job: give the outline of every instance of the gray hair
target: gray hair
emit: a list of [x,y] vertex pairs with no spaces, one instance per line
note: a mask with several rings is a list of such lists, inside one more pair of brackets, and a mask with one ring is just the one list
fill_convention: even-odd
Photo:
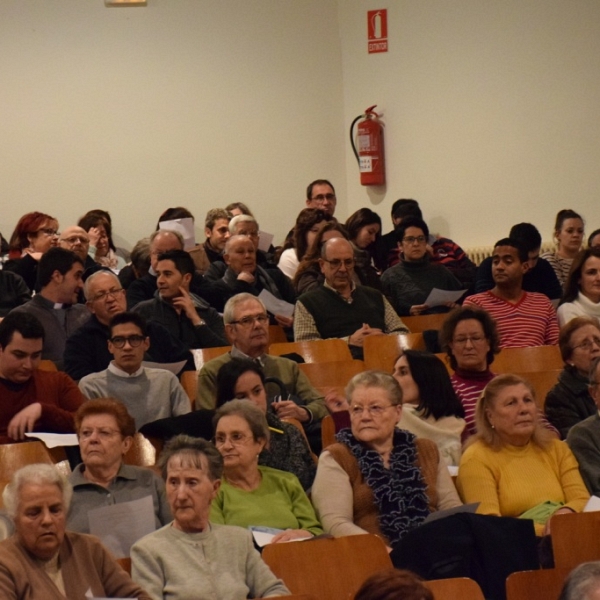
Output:
[[95,278],[101,275],[108,275],[114,278],[115,281],[121,289],[122,285],[117,275],[112,271],[108,269],[101,269],[90,274],[85,281],[84,286],[84,293],[86,300],[91,301],[90,293],[90,289]]
[[342,237],[340,238],[332,238],[324,242],[321,247],[321,258],[326,261],[327,257],[327,251],[328,247],[334,243],[345,242],[352,252],[353,250],[352,245],[348,239]]
[[66,477],[50,464],[37,463],[23,467],[15,472],[9,484],[5,487],[2,495],[5,508],[8,514],[13,518],[15,518],[20,499],[20,492],[23,486],[27,484],[45,484],[56,485],[62,494],[63,500],[64,512],[68,512],[73,491],[71,486]]
[[600,561],[594,562],[589,562],[578,565],[569,575],[566,580],[558,600],[591,600],[591,593],[600,590]]
[[201,438],[197,438],[181,434],[168,441],[161,452],[157,465],[161,470],[162,475],[165,480],[167,479],[168,467],[169,463],[172,459],[177,457],[185,468],[203,469],[203,464],[202,457],[205,457],[208,465],[209,477],[212,481],[220,479],[223,472],[223,459],[220,453],[211,442]]
[[258,223],[253,216],[245,214],[241,214],[234,217],[230,220],[229,225],[229,230],[232,235],[234,235],[236,231],[236,224],[243,222],[251,222],[256,224],[258,229],[259,227]]
[[235,399],[224,403],[216,412],[213,418],[213,429],[216,431],[219,422],[222,417],[235,415],[242,417],[248,424],[255,441],[264,440],[268,444],[270,437],[269,427],[266,419],[266,415],[255,405],[246,399]]
[[177,238],[179,242],[182,250],[184,247],[184,239],[181,233],[177,231],[166,229],[158,229],[151,234],[149,238],[150,246],[157,236],[163,234],[167,234],[165,233],[171,234]]
[[345,393],[349,403],[357,387],[380,388],[386,391],[389,399],[392,405],[401,405],[403,396],[401,387],[391,374],[382,371],[374,370],[369,370],[357,374],[351,379],[346,388]]
[[592,360],[590,367],[589,374],[589,382],[590,386],[596,385],[600,385],[600,381],[596,381],[596,375],[598,368],[600,364],[600,355]]
[[266,313],[266,308],[262,301],[256,296],[245,292],[243,293],[239,293],[232,297],[226,302],[223,313],[223,318],[224,324],[229,324],[235,320],[234,313],[238,305],[252,300],[258,303]]

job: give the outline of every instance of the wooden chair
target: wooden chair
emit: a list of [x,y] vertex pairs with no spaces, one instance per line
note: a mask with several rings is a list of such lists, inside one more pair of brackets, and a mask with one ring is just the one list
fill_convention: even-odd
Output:
[[557,382],[561,370],[546,370],[544,371],[520,372],[515,372],[515,374],[530,382],[532,384],[536,394],[536,403],[541,410],[544,410],[545,400],[547,395],[550,390]]
[[188,397],[190,401],[191,409],[194,410],[195,400],[197,392],[198,378],[198,373],[195,371],[183,371],[180,376],[180,382]]
[[352,359],[347,343],[340,339],[334,338],[329,339],[297,342],[275,343],[271,344],[268,351],[270,355],[280,356],[284,354],[295,353],[299,354],[308,363],[347,361],[351,361]]
[[600,560],[600,512],[587,512],[583,513],[561,514],[552,517],[551,525],[552,533],[551,537],[554,557],[556,567],[570,570],[584,562]]
[[315,464],[318,463],[318,457],[314,454],[310,448],[310,444],[307,437],[304,429],[300,421],[292,417],[285,417],[280,420],[287,423],[292,425],[298,429],[302,435],[306,443],[309,448],[311,455]]
[[335,435],[336,431],[335,428],[335,424],[332,415],[326,415],[321,422],[321,435],[322,447],[324,450],[327,446],[336,442]]
[[43,371],[47,371],[54,372],[58,371],[56,364],[51,360],[46,359],[42,359],[38,365],[38,369]]
[[283,580],[292,594],[310,594],[319,600],[347,600],[353,597],[365,580],[374,573],[393,568],[383,540],[373,535],[368,534],[335,538],[329,538],[285,544],[271,544],[264,547],[262,557],[274,573]]
[[122,569],[126,571],[130,576],[131,574],[131,558],[129,557],[122,557],[124,558],[120,558],[116,559],[116,561]]
[[563,586],[564,582],[570,571],[569,569],[540,569],[542,570],[516,572],[509,575],[506,581],[507,600],[556,600],[559,596]]
[[537,371],[544,371],[559,370],[564,367],[564,363],[561,357],[558,346],[537,346],[525,348],[506,348],[502,349],[493,362],[490,368],[496,373],[510,373],[514,372],[523,373]]
[[16,471],[25,466],[36,463],[41,463],[54,465],[55,462],[44,444],[41,441],[36,440],[21,443],[5,444],[0,444],[0,480],[6,481],[10,481]]
[[128,452],[124,456],[123,461],[125,464],[144,467],[154,467],[154,466],[162,448],[163,442],[158,440],[146,438],[144,435],[138,432],[134,436],[132,445]]
[[403,349],[425,350],[426,348],[422,333],[411,333],[409,334],[396,334],[372,336],[367,336],[364,341],[364,361],[366,369],[376,369],[385,371],[389,373],[392,371],[395,360],[401,353]]
[[191,350],[193,355],[197,372],[201,370],[205,363],[231,350],[231,346],[224,346],[222,347],[207,348],[199,349],[195,349]]
[[447,313],[440,313],[442,314],[437,314],[414,316],[402,316],[401,318],[404,323],[409,329],[411,333],[421,333],[426,330],[440,330],[443,323],[447,316]]
[[283,328],[279,325],[269,325],[269,343],[287,343],[288,341],[286,334]]
[[[473,580],[469,578],[449,578],[447,579],[433,580],[424,582],[424,585],[432,591],[436,600],[485,600],[483,593],[479,585]],[[550,600],[550,598],[545,599]]]
[[353,376],[365,370],[364,362],[360,360],[351,360],[347,361],[305,363],[298,365],[300,370],[305,373],[313,386],[321,391],[331,388],[344,388]]

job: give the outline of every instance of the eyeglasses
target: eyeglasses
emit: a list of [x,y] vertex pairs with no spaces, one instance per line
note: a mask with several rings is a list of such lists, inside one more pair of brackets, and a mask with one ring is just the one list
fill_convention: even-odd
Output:
[[473,336],[460,336],[454,339],[453,342],[456,345],[465,345],[469,340],[473,345],[481,343],[486,340],[485,336],[475,335]]
[[331,260],[323,259],[323,261],[329,264],[331,268],[335,270],[340,269],[342,265],[347,269],[349,269],[353,267],[355,263],[355,259],[345,259],[343,260],[339,259],[335,259]]
[[42,228],[36,231],[36,233],[42,233],[47,236],[50,237],[59,236],[58,231],[57,229],[49,228]]
[[365,406],[365,407],[358,405],[352,405],[349,410],[351,417],[358,417],[362,415],[365,410],[371,417],[376,418],[381,417],[385,410],[393,407],[394,405],[383,406],[375,405]]
[[600,337],[594,335],[591,339],[587,339],[578,345],[573,347],[572,349],[574,350],[578,348],[580,348],[586,351],[587,351],[591,350],[594,345],[600,347]]
[[88,428],[82,429],[79,433],[79,438],[83,440],[87,440],[92,437],[93,433],[97,433],[98,438],[102,440],[108,440],[117,435],[121,435],[120,431],[115,430],[106,428],[96,429]]
[[85,245],[89,243],[89,239],[87,237],[81,236],[72,236],[67,238],[63,238],[59,241],[64,242],[65,242],[72,245],[77,243],[78,242],[79,242]]
[[259,325],[263,325],[269,322],[269,317],[264,314],[259,314],[261,315],[249,316],[243,317],[242,319],[236,320],[231,321],[230,324],[235,324],[239,325],[244,328],[249,328],[253,326],[256,321]]
[[243,433],[237,432],[232,432],[229,436],[222,434],[217,434],[214,438],[214,445],[217,447],[224,445],[229,440],[232,445],[243,445],[249,441],[252,437]]
[[426,238],[423,234],[419,236],[407,236],[403,238],[403,242],[407,243],[408,244],[412,244],[416,243],[421,244],[426,242]]
[[329,193],[327,194],[320,194],[311,198],[312,201],[316,201],[317,202],[322,203],[326,201],[330,201],[331,202],[336,200],[336,198],[335,194]]
[[112,289],[105,291],[100,292],[94,296],[91,300],[92,302],[101,301],[106,301],[110,295],[115,298],[126,291],[122,288],[112,288]]
[[146,338],[141,335],[132,335],[130,336],[117,336],[110,339],[111,343],[118,349],[123,349],[127,341],[131,347],[134,348],[139,347]]

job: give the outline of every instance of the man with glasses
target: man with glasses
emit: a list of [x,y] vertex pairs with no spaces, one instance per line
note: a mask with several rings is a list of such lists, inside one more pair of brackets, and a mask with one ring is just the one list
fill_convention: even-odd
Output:
[[[600,356],[596,356],[591,363],[589,374],[589,394],[594,401],[598,410],[595,414],[575,425],[570,429],[566,441],[578,461],[580,472],[590,494],[600,496]],[[595,349],[600,349],[600,337],[592,336],[585,341],[589,351]]]
[[319,264],[326,281],[321,286],[302,295],[297,301],[294,319],[294,333],[296,341],[332,338],[340,338],[346,341],[354,358],[362,359],[364,339],[368,336],[392,333],[407,333],[408,330],[384,296],[378,290],[365,286],[356,286],[353,280],[354,266],[354,255],[352,247],[348,241],[342,238],[334,238],[324,243]]
[[[248,358],[260,364],[267,378],[277,378],[283,383],[288,393],[303,403],[302,407],[291,400],[285,399],[272,405],[279,418],[292,417],[307,425],[321,420],[328,412],[322,396],[313,388],[308,379],[299,369],[297,363],[289,359],[267,354],[269,343],[269,319],[265,307],[259,299],[248,293],[242,293],[232,297],[226,304],[223,315],[226,332],[232,344],[231,351],[205,363],[199,374],[196,409],[214,409],[216,405],[216,379],[219,368],[233,358]],[[272,397],[281,393],[280,388],[272,383],[267,383],[267,394]]]
[[70,250],[76,254],[83,262],[85,271],[86,270],[93,267],[97,264],[88,254],[90,243],[88,233],[82,228],[78,226],[72,226],[66,228],[60,235],[58,242],[58,246],[65,249]]
[[142,365],[145,353],[150,346],[145,320],[137,313],[123,312],[112,318],[109,324],[109,333],[108,350],[114,356],[106,370],[85,376],[79,383],[79,388],[88,399],[110,397],[121,401],[135,420],[138,431],[144,424],[160,419],[182,415],[191,412],[190,401],[175,375],[164,369],[147,368]]
[[[126,311],[125,291],[116,275],[107,268],[91,274],[86,280],[84,290],[88,307],[92,314],[88,321],[67,339],[64,355],[65,370],[73,379],[78,380],[88,374],[101,371],[107,368],[112,358],[108,348],[110,334],[108,326],[114,316]],[[182,342],[174,337],[159,323],[150,321],[147,325],[150,346],[146,354],[147,360],[159,363],[185,362],[184,370],[195,370],[193,356]]]
[[323,179],[319,179],[310,183],[307,188],[306,207],[311,208],[319,208],[331,216],[334,216],[337,200],[333,185],[327,180]]

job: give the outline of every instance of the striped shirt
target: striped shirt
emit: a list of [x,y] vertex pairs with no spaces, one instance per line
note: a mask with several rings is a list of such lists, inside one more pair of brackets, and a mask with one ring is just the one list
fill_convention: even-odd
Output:
[[486,291],[466,298],[463,306],[474,305],[484,309],[496,320],[500,337],[500,348],[540,346],[545,345],[554,345],[558,344],[559,331],[556,313],[551,303],[545,295],[533,292],[524,292],[520,300],[514,304],[497,296],[490,291]]

